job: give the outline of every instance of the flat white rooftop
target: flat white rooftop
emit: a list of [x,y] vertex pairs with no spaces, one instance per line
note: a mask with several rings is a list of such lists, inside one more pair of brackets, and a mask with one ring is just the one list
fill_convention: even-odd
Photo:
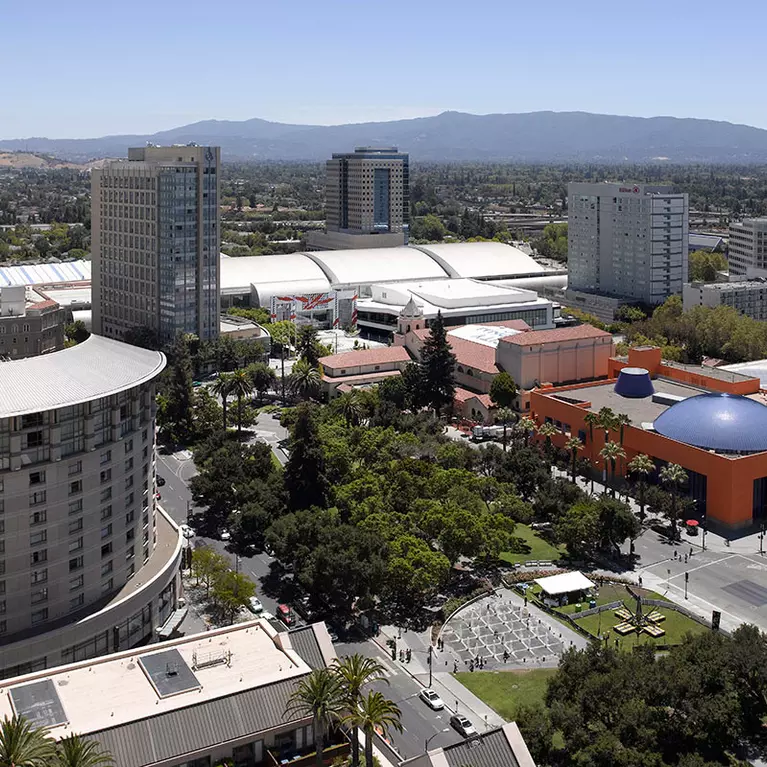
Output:
[[448,335],[460,338],[497,349],[500,339],[523,332],[523,331],[502,326],[470,325],[465,325],[453,330],[448,331]]
[[[12,700],[22,698],[25,686],[49,680],[63,712],[63,723],[50,727],[49,733],[57,739],[72,733],[91,733],[251,689],[289,680],[309,673],[311,669],[291,646],[289,634],[279,634],[264,620],[244,624],[87,661],[4,681],[0,689],[0,717],[10,717],[16,712]],[[155,678],[150,681],[149,670]]]

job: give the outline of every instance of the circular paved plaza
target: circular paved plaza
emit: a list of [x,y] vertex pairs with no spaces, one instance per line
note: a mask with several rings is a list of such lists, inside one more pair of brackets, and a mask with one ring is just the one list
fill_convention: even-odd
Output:
[[[560,655],[573,644],[582,644],[577,641],[580,637],[538,611],[525,606],[516,596],[502,591],[500,595],[487,597],[472,604],[458,612],[444,625],[440,636],[446,647],[459,661],[459,670],[465,670],[471,660],[483,659],[485,668],[497,668],[507,664],[533,665],[538,664],[555,665]],[[508,654],[504,661],[504,653]]]

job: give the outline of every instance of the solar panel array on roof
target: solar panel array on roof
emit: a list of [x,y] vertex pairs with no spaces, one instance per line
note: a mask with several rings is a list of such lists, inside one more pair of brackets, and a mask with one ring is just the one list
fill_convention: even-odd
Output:
[[13,688],[10,691],[11,701],[16,714],[25,718],[35,727],[51,727],[66,724],[68,720],[55,687],[51,679],[46,679]]
[[201,688],[199,681],[177,649],[170,649],[165,651],[141,656],[138,660],[139,664],[160,697],[163,698]]

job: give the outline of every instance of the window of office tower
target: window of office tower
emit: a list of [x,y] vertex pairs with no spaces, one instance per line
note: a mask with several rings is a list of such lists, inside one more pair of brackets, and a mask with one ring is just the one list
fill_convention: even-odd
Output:
[[374,228],[377,230],[389,231],[390,227],[390,170],[387,168],[376,168],[374,172],[374,201],[373,220]]

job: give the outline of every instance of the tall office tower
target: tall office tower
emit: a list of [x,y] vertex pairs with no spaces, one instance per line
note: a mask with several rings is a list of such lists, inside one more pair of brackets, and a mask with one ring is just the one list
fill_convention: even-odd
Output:
[[121,340],[129,330],[147,328],[157,334],[160,343],[169,343],[179,332],[196,334],[202,341],[218,337],[220,308],[219,287],[219,184],[220,148],[194,145],[162,147],[129,148],[128,160],[114,161],[92,172],[92,280],[94,333]]
[[767,269],[767,218],[755,218],[731,223],[729,229],[729,239],[728,258],[730,275],[750,275],[764,276]]
[[408,239],[409,217],[409,155],[398,151],[396,147],[382,148],[360,147],[352,153],[336,154],[326,163],[326,233],[311,233],[307,244],[316,249],[340,249],[405,245]]
[[682,286],[687,280],[688,238],[688,194],[672,193],[669,187],[639,184],[595,183],[576,183],[568,184],[568,293],[582,293],[638,301],[648,304],[660,304],[672,294],[682,294]]

